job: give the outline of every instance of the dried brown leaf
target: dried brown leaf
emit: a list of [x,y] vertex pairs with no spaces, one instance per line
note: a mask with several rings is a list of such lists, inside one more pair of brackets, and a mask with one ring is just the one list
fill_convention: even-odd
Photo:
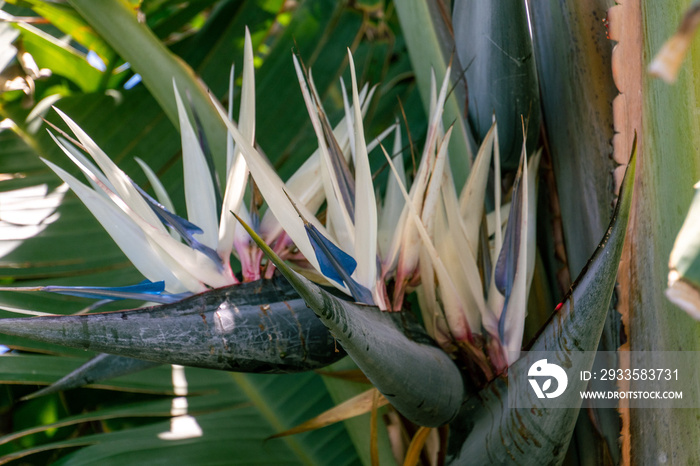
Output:
[[[378,408],[388,404],[388,400],[384,396],[380,394],[375,387],[356,396],[293,428],[270,436],[267,440],[314,430],[370,412],[374,406]],[[375,397],[378,398],[375,403]]]

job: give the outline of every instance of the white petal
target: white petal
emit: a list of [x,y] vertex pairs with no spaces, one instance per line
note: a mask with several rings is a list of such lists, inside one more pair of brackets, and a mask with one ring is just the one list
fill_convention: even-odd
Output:
[[[228,173],[219,229],[219,245],[217,251],[224,261],[228,261],[233,247],[235,233],[237,229],[242,230],[234,216],[230,212],[238,213],[247,185],[248,170],[245,160],[237,148],[233,157],[232,166]],[[244,58],[241,107],[239,113],[239,129],[250,144],[254,146],[255,130],[255,97],[254,60],[251,40],[249,32],[246,27],[244,50]],[[241,234],[248,235],[243,230]],[[227,139],[232,137],[227,134]]]
[[[502,183],[500,163],[500,148],[498,136],[498,132],[494,130],[494,144],[493,148],[494,168],[494,202],[495,206],[501,206],[501,189]],[[495,264],[501,249],[503,240],[501,228],[496,228],[495,231],[494,254],[491,261]],[[500,209],[495,209],[496,225],[502,225],[504,221],[501,217]]]
[[371,171],[364,134],[364,130],[354,64],[349,48],[348,50],[349,61],[352,80],[352,90],[353,98],[356,158],[355,171],[355,256],[357,262],[357,268],[355,272],[356,280],[374,293],[377,287],[376,281],[377,277],[377,208]]
[[[347,91],[344,82],[341,77],[340,82],[343,99],[345,116],[344,121],[347,121],[347,132],[351,137],[354,133],[353,117],[354,111],[347,98]],[[366,83],[360,92],[360,100],[362,103],[363,118],[366,114],[368,104],[372,97],[377,87],[373,87],[370,92],[369,98],[365,99],[367,95],[368,84]],[[354,138],[350,137],[347,141],[352,159],[353,165],[355,162],[355,153]],[[345,146],[339,142],[341,148],[345,151]],[[372,150],[368,148],[368,152]]]
[[203,230],[202,234],[197,237],[198,241],[211,248],[216,249],[218,242],[218,220],[215,191],[211,174],[205,157],[200,146],[197,136],[191,124],[174,80],[173,84],[178,113],[182,145],[185,197],[187,209],[188,220]]
[[[230,72],[229,82],[228,101],[228,118],[233,121],[234,88],[234,75],[235,67],[232,65]],[[234,150],[234,143],[232,137],[227,132],[227,159],[226,170],[227,176],[230,171],[233,164]]]
[[[325,199],[325,195],[321,178],[320,151],[318,148],[286,182],[286,189],[289,194],[293,193],[307,208],[311,212],[316,212],[321,206]],[[260,227],[260,231],[264,240],[269,243],[275,239],[281,233],[282,228],[269,210],[263,216]],[[345,157],[346,161],[349,160],[349,137],[347,124],[348,120],[345,116],[332,131]],[[365,115],[372,97],[376,88],[372,88],[368,93],[368,86],[364,85],[359,99],[363,102],[363,115]],[[380,141],[389,134],[390,130],[386,130],[368,145],[368,151],[377,146]]]
[[254,141],[256,112],[255,103],[255,91],[254,60],[251,37],[247,26],[245,30],[244,57],[241,97],[241,104],[239,112],[239,127],[242,134],[247,137],[249,141]]
[[[426,249],[429,255],[437,277],[440,288],[440,294],[448,322],[451,322],[450,330],[452,331],[455,338],[462,339],[468,336],[465,334],[466,328],[460,324],[466,324],[465,314],[467,304],[461,301],[461,297],[453,280],[438,253],[432,241],[428,232],[422,222],[417,211],[410,201],[410,198],[404,187],[400,185],[402,194],[406,202],[407,210],[411,220],[414,224],[422,242],[422,246]],[[399,176],[388,154],[385,151],[384,154],[394,175],[398,180]]]
[[540,149],[535,155],[531,157],[528,163],[528,205],[527,212],[528,220],[527,243],[527,249],[528,253],[527,260],[527,270],[526,287],[529,295],[530,286],[534,273],[536,254],[536,231],[537,185],[537,179],[539,164],[541,158],[542,150]]
[[167,290],[171,292],[180,292],[185,291],[185,287],[171,272],[167,266],[151,246],[141,228],[126,214],[106,198],[86,186],[61,168],[48,161],[44,161],[63,181],[67,183],[100,223],[136,268],[148,279],[152,281],[164,280]]
[[130,208],[154,227],[164,232],[165,228],[150,207],[134,187],[130,179],[95,143],[75,122],[57,108],[54,109],[68,125],[104,173],[113,186],[115,191]]
[[464,221],[467,237],[468,245],[474,256],[476,258],[478,254],[477,248],[478,244],[479,232],[482,220],[486,190],[493,149],[494,136],[497,129],[496,124],[494,123],[482,142],[471,170],[469,176],[468,180],[460,195],[460,215]]
[[526,161],[522,166],[523,170],[520,187],[523,196],[522,205],[521,224],[517,227],[521,230],[518,259],[513,286],[506,310],[506,319],[503,344],[507,352],[508,361],[509,365],[519,358],[522,342],[527,305],[528,245],[528,225],[529,221],[527,209],[529,204],[528,171],[528,165]]
[[[347,96],[347,91],[344,82],[341,77],[340,81],[345,113],[345,118],[347,122],[348,132],[350,135],[354,135],[354,123],[353,125],[354,115],[353,117],[354,112],[352,108],[349,103]],[[355,141],[354,137],[350,137],[349,142],[353,165],[356,159],[356,154]]]
[[[319,144],[321,175],[327,203],[328,217],[327,223],[331,225],[337,241],[342,249],[354,257],[355,234],[354,225],[343,201],[338,181],[332,169],[332,164],[315,104],[305,80],[303,72],[295,55],[293,59],[297,76],[305,103]],[[313,82],[309,76],[309,85],[313,87]]]
[[452,126],[440,143],[439,151],[435,159],[435,162],[431,171],[430,181],[427,187],[421,218],[429,233],[433,233],[433,221],[437,208],[437,204],[441,194],[443,183],[443,176],[447,162],[447,150],[452,132]]
[[[57,137],[53,135],[49,130],[49,134],[55,142],[71,160],[79,166],[82,164],[84,166],[91,172],[104,184],[111,190],[115,191],[115,189],[99,168],[97,168],[91,160],[87,157],[71,143],[65,139],[59,136]],[[88,180],[94,188],[92,189],[97,189],[97,187],[89,177]]]
[[[487,303],[490,312],[483,315],[483,325],[489,334],[496,336],[498,335],[498,320],[500,316],[505,302],[505,298],[496,287],[495,280],[495,267],[494,265],[489,282],[489,287]],[[494,152],[493,156],[494,160],[494,202],[496,206],[501,206],[501,189],[500,150],[498,136],[498,132],[494,130]],[[496,227],[494,245],[492,249],[491,263],[495,264],[500,254],[503,244],[503,229],[497,226],[503,225],[504,220],[502,219],[501,208],[494,211]]]
[[155,173],[148,164],[138,157],[134,157],[135,161],[139,164],[147,178],[151,184],[155,193],[157,201],[170,212],[174,214],[176,213],[174,206],[165,188]]
[[[449,68],[448,68],[429,123],[426,140],[417,174],[410,191],[411,205],[420,215],[430,174],[436,155],[436,146],[449,80]],[[402,238],[397,249],[391,252],[388,257],[388,263],[394,263],[393,256],[398,253],[399,274],[408,274],[415,269],[418,262],[418,250],[417,246],[420,242],[419,236],[415,229],[413,222],[404,220],[402,231],[398,233]],[[405,205],[403,217],[409,218],[410,205]]]
[[[481,328],[481,322],[483,314],[490,314],[485,302],[481,277],[477,263],[477,258],[470,249],[463,246],[468,243],[465,227],[459,212],[459,206],[449,165],[446,164],[444,177],[441,192],[441,197],[445,211],[447,226],[435,227],[435,243],[439,253],[456,284],[462,300],[466,304],[465,311],[470,327],[476,331]],[[443,236],[438,235],[442,229]],[[436,209],[439,214],[441,209]]]
[[501,232],[507,223],[510,211],[511,202],[507,202],[507,203],[501,206],[499,214],[501,223],[497,227],[497,222],[496,217],[497,212],[495,208],[494,211],[488,213],[486,216],[487,231],[489,236],[494,235],[496,231],[496,228],[500,228]]
[[223,287],[235,283],[235,279],[227,268],[221,271],[216,263],[199,251],[195,250],[173,238],[167,233],[153,227],[129,208],[124,202],[112,193],[108,192],[110,199],[138,225],[146,235],[153,249],[157,251],[162,260],[187,289],[193,292],[201,292],[206,290],[203,284],[213,287]]
[[[435,209],[436,214],[434,219],[435,225],[433,243],[454,285],[454,289],[458,295],[458,301],[463,304],[458,308],[456,313],[455,309],[445,308],[445,313],[450,329],[457,332],[464,332],[464,321],[468,322],[468,327],[478,332],[481,327],[481,311],[486,309],[479,273],[476,263],[472,258],[470,252],[463,247],[463,235],[455,234],[454,229],[450,227],[448,218],[449,214],[445,209],[444,203],[441,202]],[[444,286],[440,286],[439,290],[441,299],[446,290]],[[420,260],[424,260],[422,254]]]
[[[139,164],[153,188],[158,201],[165,209],[174,214],[176,213],[174,206],[167,192],[155,173],[143,160],[137,157],[134,157],[135,161]],[[180,238],[179,234],[171,225],[169,229],[171,237],[178,239]]]
[[207,290],[203,283],[215,287],[225,286],[233,283],[234,279],[229,270],[220,271],[217,264],[200,252],[192,249],[171,236],[163,229],[159,229],[149,223],[134,211],[117,195],[106,186],[85,167],[80,164],[76,163],[86,176],[92,179],[106,195],[108,199],[139,227],[146,237],[153,250],[157,253],[161,260],[184,287],[193,292],[201,292]]

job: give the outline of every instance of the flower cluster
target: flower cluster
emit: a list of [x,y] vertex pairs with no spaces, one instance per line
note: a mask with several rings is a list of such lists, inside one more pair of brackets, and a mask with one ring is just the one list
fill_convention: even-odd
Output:
[[[346,116],[333,128],[314,85],[312,74],[294,57],[299,83],[319,147],[285,183],[255,145],[255,94],[253,54],[249,35],[246,31],[240,112],[237,124],[232,119],[233,94],[230,90],[228,112],[211,98],[229,131],[224,195],[219,194],[205,145],[191,122],[178,90],[174,85],[182,140],[187,219],[177,216],[168,195],[151,169],[139,161],[154,189],[157,201],[136,186],[70,118],[58,111],[92,161],[63,137],[53,139],[87,177],[90,187],[52,163],[45,161],[78,195],[136,267],[150,282],[162,282],[161,290],[147,289],[143,299],[167,301],[192,293],[271,276],[273,269],[232,213],[251,226],[283,258],[293,262],[300,271],[347,294],[350,299],[388,311],[402,310],[405,294],[416,289],[426,328],[447,351],[459,351],[476,360],[485,373],[503,369],[516,358],[521,346],[529,285],[533,275],[535,195],[538,154],[527,161],[524,146],[519,170],[507,204],[502,205],[497,128],[495,123],[477,152],[467,184],[457,190],[450,169],[448,148],[453,128],[443,128],[442,111],[449,87],[449,69],[438,91],[435,78],[427,136],[416,174],[408,188],[401,155],[401,133],[398,122],[368,144],[362,118],[376,89],[358,86],[352,55],[348,51],[351,80],[349,93],[341,79]],[[392,156],[381,146],[391,171],[383,202],[377,201],[369,155],[392,132],[394,136]],[[249,211],[243,202],[249,174],[267,203],[266,212]],[[125,289],[81,289],[73,294],[124,297]],[[242,265],[240,278],[233,274],[230,259],[235,254]],[[487,196],[487,184],[493,172],[494,196]],[[496,208],[486,216],[484,206],[488,197]],[[323,223],[317,214],[323,205],[326,209]]]

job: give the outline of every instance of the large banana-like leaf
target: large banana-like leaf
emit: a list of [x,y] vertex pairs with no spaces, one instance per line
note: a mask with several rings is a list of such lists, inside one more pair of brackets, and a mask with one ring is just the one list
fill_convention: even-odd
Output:
[[[451,440],[451,453],[454,464],[520,464],[525,465],[562,464],[578,415],[578,409],[553,408],[544,400],[525,409],[508,398],[526,396],[524,392],[507,385],[500,377],[477,395],[467,401],[458,419],[452,423],[454,435]],[[616,281],[617,270],[625,238],[632,200],[636,160],[633,156],[627,170],[622,192],[608,230],[570,292],[528,350],[552,352],[556,361],[569,360],[568,354],[578,351],[584,351],[591,356],[597,348]],[[522,367],[529,367],[534,361],[524,357],[508,369],[523,371]],[[570,388],[575,393],[585,389],[586,382],[579,381],[579,386]],[[589,357],[586,367],[580,369],[587,370],[593,365],[593,356]]]
[[455,83],[454,90],[446,100],[444,108],[445,121],[455,122],[455,134],[450,141],[450,163],[456,186],[462,186],[466,180],[470,170],[472,159],[477,147],[466,117],[467,95],[461,76],[468,63],[455,64],[461,59],[454,55],[455,43],[450,28],[449,12],[445,11],[446,3],[427,0],[407,0],[394,3],[402,28],[405,32],[404,36],[426,114],[430,114],[431,75],[433,69],[437,82],[442,82],[448,67],[451,63],[452,76]]
[[[620,162],[626,163],[632,138],[631,133],[617,136],[624,139],[624,160],[614,160],[611,156],[611,142],[614,134],[611,105],[616,94],[611,67],[611,52],[614,45],[606,35],[607,30],[602,20],[610,4],[608,0],[529,1],[533,31],[533,42],[540,86],[543,115],[561,214],[560,218],[552,218],[541,231],[551,231],[552,227],[564,233],[557,236],[565,242],[548,257],[548,262],[553,265],[560,261],[568,265],[569,276],[576,276],[585,265],[607,225],[606,221],[614,195],[612,172]],[[605,409],[581,414],[580,421],[583,425],[577,433],[576,446],[589,453],[584,456],[593,463],[608,455],[605,448],[598,439],[602,436],[607,442],[609,455],[619,459],[618,439],[620,428],[619,416],[615,410]],[[615,351],[620,345],[620,315],[612,306],[601,341],[601,351]],[[597,430],[588,420],[598,415]],[[569,286],[565,279],[562,286]]]
[[[533,41],[540,85],[544,119],[551,151],[561,207],[567,256],[571,274],[577,275],[589,258],[606,227],[605,221],[613,197],[610,174],[616,165],[610,157],[613,128],[610,106],[616,93],[610,68],[612,45],[607,37],[603,22],[609,2],[605,0],[588,0],[584,1],[534,1],[529,3],[533,25]],[[586,201],[582,206],[580,193],[586,193]]]
[[24,397],[25,400],[61,391],[77,388],[117,377],[131,374],[158,366],[160,364],[155,362],[113,355],[104,353],[98,355],[49,386],[30,395]]
[[[625,329],[630,351],[659,351],[680,349],[697,352],[700,348],[700,325],[688,315],[668,301],[664,295],[667,283],[669,255],[693,198],[693,186],[700,177],[700,160],[697,153],[699,138],[700,116],[696,111],[698,103],[697,87],[700,82],[700,49],[694,40],[687,60],[681,68],[676,84],[672,86],[643,75],[650,59],[676,31],[690,2],[675,3],[664,6],[653,2],[633,2],[616,6],[610,12],[610,35],[620,42],[613,53],[617,83],[627,84],[626,98],[614,108],[616,129],[641,127],[639,181],[629,235],[633,245],[621,269],[621,288],[628,291],[620,310],[628,318]],[[696,440],[700,435],[696,410],[630,410],[626,411],[623,433],[627,460],[641,464],[670,459],[681,464],[694,464],[700,462],[700,452]],[[686,396],[696,400],[700,395],[697,388]]]
[[502,165],[507,170],[514,170],[518,165],[523,135],[522,119],[526,121],[528,153],[532,153],[538,140],[540,121],[539,89],[525,3],[502,0],[484,2],[477,0],[464,0],[454,3],[452,19],[456,52],[462,65],[466,67],[465,76],[468,88],[468,109],[470,122],[478,139],[483,139],[491,127],[495,113],[498,126]]
[[[189,411],[203,431],[202,437],[179,440],[161,440],[158,435],[170,431],[171,401],[167,399],[120,397],[118,392],[107,392],[116,404],[100,403],[85,412],[59,417],[53,416],[51,406],[60,405],[59,397],[51,396],[25,403],[21,412],[10,414],[7,419],[13,421],[16,431],[0,438],[0,464],[25,456],[33,464],[55,464],[57,456],[50,456],[52,452],[70,446],[91,445],[60,460],[66,464],[115,464],[152,462],[157,458],[188,464],[205,464],[220,463],[223,457],[239,463],[279,464],[281,454],[289,464],[357,464],[357,456],[342,427],[338,425],[288,438],[263,442],[266,437],[293,426],[331,406],[319,376],[312,373],[289,375],[282,385],[273,377],[263,376],[257,380],[247,379],[237,380],[225,372],[188,368],[186,372],[192,397],[188,397]],[[163,367],[144,372],[145,377],[126,377],[115,380],[111,387],[129,390],[162,393],[172,390],[169,370]],[[108,432],[76,439],[66,436],[71,427],[97,422]],[[19,361],[15,368],[41,369],[41,356],[15,356]],[[33,425],[19,422],[16,418],[23,415],[31,419],[31,410],[43,407],[44,423]],[[74,397],[65,394],[71,404],[80,399],[99,399],[83,390]],[[148,425],[133,420],[145,417],[157,421]],[[293,403],[293,398],[304,394],[305,403]],[[263,412],[256,408],[261,403],[270,410]],[[16,447],[8,451],[9,442],[15,442]],[[24,374],[24,380],[31,380],[31,375]],[[61,364],[64,370],[70,364]]]
[[167,50],[164,44],[143,24],[138,21],[136,13],[125,0],[113,0],[98,2],[75,0],[70,2],[87,22],[126,60],[130,62],[132,67],[140,74],[145,84],[160,106],[172,122],[178,122],[177,110],[167,86],[163,86],[163,82],[168,78],[176,83],[180,89],[188,89],[193,105],[200,116],[220,173],[224,173],[225,161],[225,130],[221,122],[217,121],[215,109],[211,105],[206,90],[197,79],[191,68]]

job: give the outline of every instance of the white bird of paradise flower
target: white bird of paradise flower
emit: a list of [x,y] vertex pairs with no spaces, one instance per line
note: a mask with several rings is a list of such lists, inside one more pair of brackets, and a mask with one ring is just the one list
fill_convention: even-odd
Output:
[[[255,145],[255,94],[253,52],[249,35],[246,31],[240,112],[237,124],[232,121],[233,69],[231,75],[228,113],[211,97],[229,131],[226,183],[223,199],[217,201],[217,188],[204,151],[178,90],[174,84],[182,142],[187,219],[176,216],[169,196],[151,168],[139,161],[153,187],[157,202],[131,181],[75,122],[57,109],[92,161],[63,137],[51,135],[59,146],[87,177],[90,187],[48,160],[47,164],[76,193],[140,272],[153,283],[134,288],[47,287],[43,290],[112,298],[139,297],[150,301],[171,302],[185,295],[239,283],[230,265],[232,252],[240,259],[242,280],[249,281],[270,276],[274,269],[231,213],[235,213],[254,228],[279,256],[295,262],[304,272],[339,289],[353,300],[385,310],[401,310],[406,292],[416,289],[426,330],[449,352],[459,352],[474,360],[485,372],[500,371],[517,358],[521,347],[528,292],[535,264],[534,225],[538,153],[526,163],[525,144],[510,204],[501,205],[501,183],[496,123],[486,137],[476,155],[468,181],[458,194],[450,169],[448,147],[453,128],[443,129],[441,112],[448,92],[450,69],[438,91],[434,77],[428,130],[420,164],[408,189],[401,154],[401,133],[398,122],[367,144],[362,119],[376,88],[358,87],[352,55],[348,51],[351,80],[350,99],[341,79],[346,116],[332,129],[310,74],[294,56],[294,65],[319,147],[285,183]],[[394,136],[393,158],[383,150],[391,171],[380,216],[368,154],[392,131]],[[249,172],[266,201],[268,209],[259,220],[243,203]],[[493,162],[496,210],[484,216],[487,179]],[[316,217],[325,201],[325,225]],[[487,233],[481,227],[486,217]]]

